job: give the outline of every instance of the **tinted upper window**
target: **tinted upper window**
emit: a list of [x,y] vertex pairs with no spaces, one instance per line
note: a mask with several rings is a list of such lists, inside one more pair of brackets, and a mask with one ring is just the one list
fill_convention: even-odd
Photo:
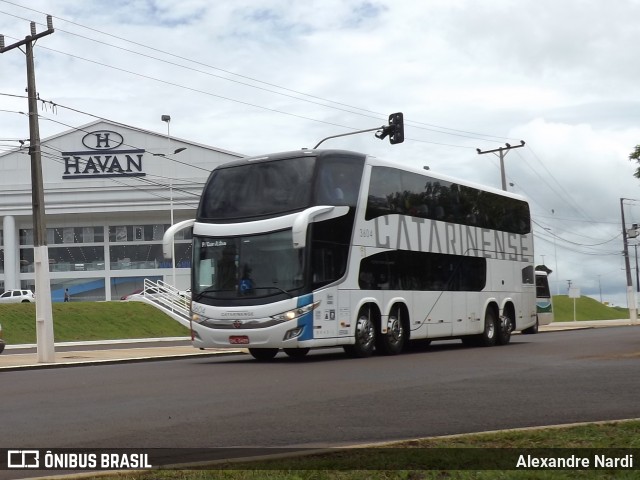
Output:
[[364,163],[364,156],[337,152],[322,152],[316,157],[309,155],[291,158],[259,160],[239,163],[220,167],[214,170],[203,192],[197,219],[223,221],[232,221],[242,219],[252,220],[299,211],[314,205],[344,205],[356,207]]
[[340,155],[323,158],[318,162],[314,189],[315,193],[314,204],[319,205],[343,205],[355,207],[357,204],[364,162],[362,160]]
[[309,187],[313,178],[314,158],[293,158],[269,162],[246,163],[214,170],[202,195],[199,217],[206,219],[227,219],[257,217],[303,209],[311,204],[311,191]]
[[525,234],[530,232],[530,217],[529,208],[526,202],[466,186],[414,173],[387,167],[374,167],[372,170],[366,214],[367,220],[383,215],[400,214],[514,233]]

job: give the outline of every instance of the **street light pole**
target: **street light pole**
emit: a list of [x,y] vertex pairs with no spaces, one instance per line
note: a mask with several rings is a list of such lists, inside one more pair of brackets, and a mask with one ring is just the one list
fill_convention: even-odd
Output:
[[[172,248],[172,270],[173,286],[176,287],[176,275],[175,252],[175,243],[172,238],[171,250]],[[170,194],[170,221],[171,225],[174,225],[174,211],[173,198],[172,177],[169,184]],[[168,152],[172,151],[171,150],[170,123],[171,118],[170,115],[162,115],[161,120],[167,123]]]
[[556,236],[554,233],[554,250],[555,264],[557,280],[556,284],[557,286],[557,295],[561,294],[560,293],[559,287],[560,283],[560,281],[558,265],[557,250]]
[[557,295],[560,295],[560,283],[558,267],[557,251],[556,236],[553,232],[551,228],[549,228],[545,227],[544,230],[548,231],[553,237],[554,248],[555,268],[555,272],[557,280],[556,281],[557,291]]

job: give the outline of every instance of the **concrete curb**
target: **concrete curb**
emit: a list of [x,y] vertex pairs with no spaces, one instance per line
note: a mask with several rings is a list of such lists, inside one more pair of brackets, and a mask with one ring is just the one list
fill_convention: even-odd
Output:
[[186,358],[208,357],[222,355],[234,355],[243,354],[247,350],[237,349],[230,350],[226,349],[198,350],[190,345],[179,346],[143,347],[94,350],[77,350],[61,352],[56,352],[55,363],[38,363],[37,353],[0,355],[0,372],[13,371],[20,371],[30,369],[46,369],[98,365],[106,365],[126,362],[135,363]]

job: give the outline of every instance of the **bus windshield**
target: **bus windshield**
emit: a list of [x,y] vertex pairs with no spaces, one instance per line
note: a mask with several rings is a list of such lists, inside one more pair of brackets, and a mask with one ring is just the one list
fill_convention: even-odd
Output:
[[208,222],[227,222],[243,220],[249,221],[301,211],[314,205],[356,206],[364,162],[362,157],[349,156],[345,154],[334,154],[323,157],[298,156],[270,161],[255,160],[218,167],[212,174],[203,192],[198,214],[198,220]]
[[284,295],[289,298],[299,293],[299,289],[303,287],[303,249],[297,250],[292,248],[291,229],[266,234],[221,238],[200,237],[194,238],[193,290],[191,295],[194,300],[206,303],[206,299],[226,300],[251,299]]

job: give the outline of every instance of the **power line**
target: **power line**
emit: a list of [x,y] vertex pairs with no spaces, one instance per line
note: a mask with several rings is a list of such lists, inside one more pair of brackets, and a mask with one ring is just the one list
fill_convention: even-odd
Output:
[[[219,71],[223,73],[295,94],[296,96],[210,73],[171,61],[139,52],[69,31],[58,29],[58,31],[130,53],[217,78],[291,98],[296,100],[308,102],[324,107],[379,120],[386,118],[386,114],[309,94],[240,74],[163,50],[90,27],[59,17],[54,17],[58,19],[76,26],[168,56]],[[500,142],[496,139],[509,140],[509,138],[457,129],[416,121],[405,119],[406,124],[416,128],[442,134],[493,142]],[[137,76],[137,73],[122,69],[57,50],[49,49],[55,52],[97,64],[114,68]],[[40,13],[38,10],[13,3],[6,0],[0,0],[5,3],[32,11]],[[280,113],[294,115],[289,113],[260,106],[256,106]],[[29,20],[6,12],[0,12],[27,21]],[[433,143],[448,146],[452,145],[434,142],[422,141],[422,143]],[[244,102],[217,95],[222,98],[243,103]],[[142,75],[144,77],[158,81],[162,80]],[[176,86],[181,86],[170,82],[165,82]],[[207,94],[209,93],[192,89],[201,93]],[[352,128],[339,125],[331,124],[345,128]]]
[[[134,127],[117,122],[104,117],[99,116],[73,108],[65,105],[57,104],[48,100],[40,99],[43,104],[50,104],[54,106],[72,111],[115,124],[120,125],[138,131],[145,133],[150,133],[145,130]],[[91,133],[87,130],[79,127],[75,127],[60,121],[56,120],[41,115],[39,116],[45,120],[55,122],[73,130],[85,133]],[[169,156],[164,155],[165,158],[176,163],[209,172],[210,169],[199,167],[176,159]],[[572,242],[564,239],[564,238],[558,236],[556,237],[562,241],[566,241],[575,245],[588,247],[589,245],[576,242]],[[125,143],[125,145],[134,148],[141,148],[135,145]],[[607,243],[613,240],[608,240],[601,243]],[[535,198],[528,195],[533,199]],[[150,152],[153,156],[153,152]],[[53,147],[48,147],[54,149]]]
[[539,178],[560,198],[568,199],[566,203],[579,214],[589,221],[594,221],[575,201],[570,195],[566,195],[566,191],[559,182],[529,145],[528,144],[528,149],[533,156],[547,173],[549,178],[560,188],[560,193],[548,182],[546,178],[542,176],[526,162],[525,163],[534,173]]

